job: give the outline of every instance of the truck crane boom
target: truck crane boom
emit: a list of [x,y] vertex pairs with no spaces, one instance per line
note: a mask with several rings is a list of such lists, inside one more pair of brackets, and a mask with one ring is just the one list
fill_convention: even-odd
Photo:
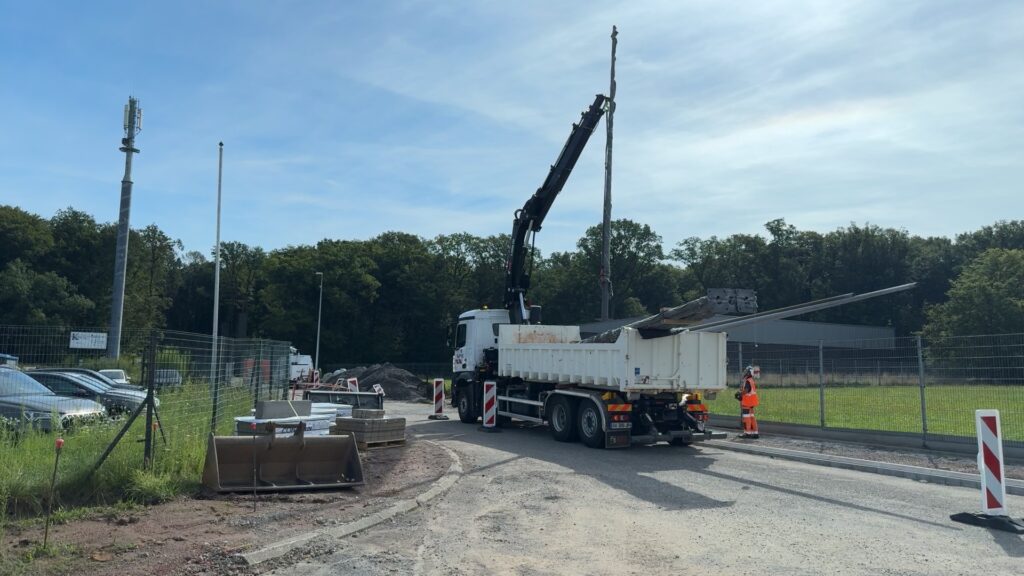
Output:
[[544,220],[555,199],[564,186],[577,161],[605,110],[607,99],[604,95],[598,94],[589,109],[582,113],[581,121],[573,126],[569,136],[556,162],[552,165],[545,181],[515,214],[506,267],[505,307],[509,310],[511,324],[528,324],[531,319],[526,306],[525,293],[529,286],[531,272],[526,270],[527,240],[529,235],[540,230]]

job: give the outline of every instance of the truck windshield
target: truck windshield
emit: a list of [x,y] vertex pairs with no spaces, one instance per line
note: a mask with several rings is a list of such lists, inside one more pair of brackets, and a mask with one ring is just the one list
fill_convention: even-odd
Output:
[[466,345],[467,324],[459,324],[457,328],[456,337],[455,348],[461,348]]

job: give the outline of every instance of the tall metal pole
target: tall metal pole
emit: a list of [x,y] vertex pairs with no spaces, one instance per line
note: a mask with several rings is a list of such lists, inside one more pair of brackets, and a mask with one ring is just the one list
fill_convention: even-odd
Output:
[[210,380],[213,391],[213,402],[211,422],[211,431],[215,431],[217,427],[219,394],[218,365],[219,308],[220,270],[220,237],[223,159],[223,142],[219,142],[218,149],[217,209],[216,216],[214,290],[212,337]]
[[615,107],[616,84],[615,79],[615,58],[617,42],[617,29],[614,25],[611,35],[612,44],[611,57],[610,87],[606,118],[606,141],[603,224],[602,233],[602,259],[600,281],[602,291],[601,298],[601,320],[610,320],[610,298],[612,294],[610,262],[611,193],[612,161],[613,119]]
[[141,152],[134,146],[135,136],[141,129],[141,111],[136,98],[130,97],[124,113],[124,127],[125,135],[122,139],[122,146],[118,149],[126,154],[125,170],[121,185],[120,208],[116,246],[111,308],[110,332],[107,344],[107,355],[112,358],[119,358],[124,298],[128,243],[130,230],[129,225],[132,187],[131,172],[133,154]]
[[317,372],[319,369],[319,355],[320,339],[321,321],[322,307],[323,285],[323,273],[321,272],[314,273],[320,277],[320,287],[319,294],[318,315],[317,330],[316,343],[316,347],[314,363],[314,368]]

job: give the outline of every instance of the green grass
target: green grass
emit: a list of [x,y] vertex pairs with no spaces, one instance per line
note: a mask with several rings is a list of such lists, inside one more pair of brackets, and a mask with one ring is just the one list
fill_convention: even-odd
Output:
[[[1004,438],[1024,442],[1024,386],[949,385],[935,385],[926,387],[925,401],[929,433],[974,437],[974,413],[975,409],[999,409]],[[860,387],[825,387],[825,422],[827,427],[904,432],[921,432],[920,388],[914,386],[864,386]],[[820,426],[819,389],[761,386],[758,390],[760,404],[755,412],[758,420]],[[734,398],[735,389],[729,389],[707,403],[712,414],[739,415],[739,404]]]
[[[205,384],[188,383],[179,390],[157,394],[161,403],[158,410],[166,442],[155,432],[153,469],[142,473],[145,414],[141,415],[94,476],[89,473],[102,453],[123,425],[124,419],[64,432],[65,443],[60,459],[54,510],[90,505],[107,505],[119,502],[156,503],[198,489],[205,455],[211,415],[211,393]],[[5,512],[12,517],[34,516],[45,512],[55,453],[55,434],[34,432],[17,437],[9,432],[0,431],[0,495],[5,495],[6,506],[0,506],[0,519]],[[248,415],[253,404],[249,388],[223,386],[219,398],[218,435],[230,435],[233,431],[233,416]]]

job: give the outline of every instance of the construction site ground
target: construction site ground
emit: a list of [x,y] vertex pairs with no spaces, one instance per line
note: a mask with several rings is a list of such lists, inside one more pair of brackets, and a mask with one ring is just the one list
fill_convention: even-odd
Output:
[[252,494],[232,494],[178,499],[161,505],[100,510],[73,521],[50,527],[50,541],[57,553],[53,556],[37,555],[29,564],[21,560],[42,542],[43,526],[41,521],[8,524],[0,546],[0,574],[77,574],[123,576],[129,574],[165,575],[176,574],[216,574],[249,573],[253,571],[233,558],[235,554],[318,528],[346,523],[388,507],[392,502],[418,494],[447,471],[451,459],[443,449],[432,443],[413,440],[403,446],[366,450],[361,454],[366,485],[346,490],[258,494],[254,513]]
[[[385,405],[390,415],[407,417],[409,446],[366,452],[367,487],[357,491],[261,496],[256,515],[246,495],[182,501],[58,526],[53,539],[73,545],[73,552],[63,560],[35,561],[36,573],[135,574],[565,574],[836,574],[841,575],[1016,574],[1024,557],[1023,537],[954,523],[948,515],[977,509],[981,498],[976,490],[776,459],[718,448],[715,441],[689,447],[635,446],[627,450],[596,450],[554,441],[546,428],[523,424],[490,435],[457,420],[428,421],[429,405],[393,401]],[[439,445],[458,453],[464,472],[448,491],[420,507],[345,538],[319,538],[284,555],[251,567],[232,556],[298,534],[365,517],[399,500],[420,494],[448,469],[450,457]],[[765,435],[763,445],[967,472],[973,457]],[[34,527],[5,538],[5,553],[18,553],[20,540],[37,540],[41,531]],[[1024,497],[1007,497],[1012,515],[1024,516]]]

